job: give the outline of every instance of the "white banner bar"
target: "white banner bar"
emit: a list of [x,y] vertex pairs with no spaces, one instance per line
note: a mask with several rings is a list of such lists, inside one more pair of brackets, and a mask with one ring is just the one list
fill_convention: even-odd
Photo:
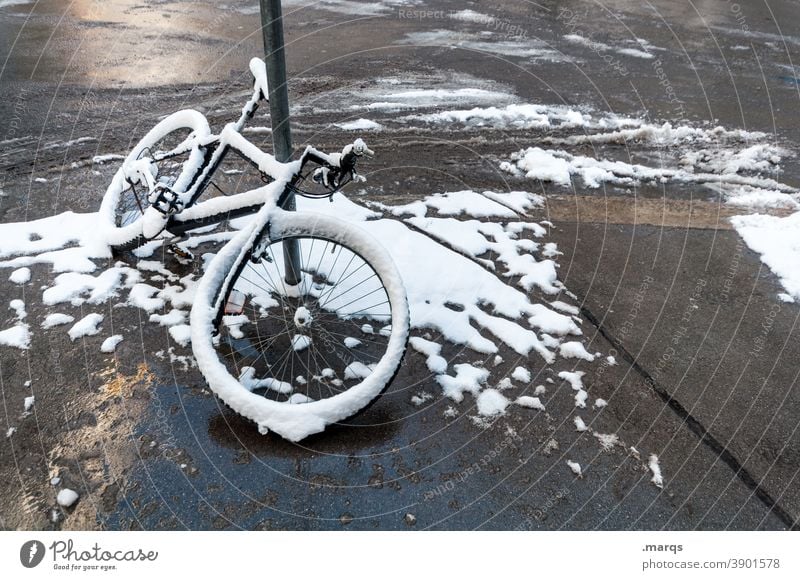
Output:
[[0,566],[4,578],[108,578],[123,579],[162,578],[169,574],[195,574],[197,578],[239,578],[241,573],[262,578],[294,578],[357,579],[432,578],[497,580],[520,577],[534,578],[549,573],[564,578],[690,578],[707,579],[800,578],[800,535],[787,532],[344,532],[8,532],[0,533]]

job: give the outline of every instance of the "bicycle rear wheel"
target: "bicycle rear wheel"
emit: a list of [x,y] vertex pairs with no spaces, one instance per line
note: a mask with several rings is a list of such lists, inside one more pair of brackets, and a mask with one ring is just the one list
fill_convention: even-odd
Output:
[[100,211],[109,226],[108,237],[110,245],[120,251],[135,248],[145,241],[142,235],[142,217],[150,205],[148,196],[153,185],[158,182],[166,185],[178,192],[183,192],[189,187],[203,160],[202,139],[210,134],[208,123],[202,114],[193,110],[183,110],[168,116],[153,127],[132,149],[115,175],[104,196]]
[[[196,317],[197,302],[192,313],[192,338],[198,363],[212,388],[235,410],[255,420],[263,432],[270,429],[291,440],[298,440],[361,411],[387,387],[399,367],[408,337],[408,309],[404,289],[392,260],[381,246],[364,232],[338,219],[306,213],[280,212],[262,235],[263,241],[244,248],[225,276],[223,263],[229,262],[223,252],[215,259],[203,279],[221,281],[197,292],[202,297],[212,290],[217,298],[212,317],[204,327]],[[300,283],[295,286],[287,286],[283,247],[291,241],[299,246]],[[201,334],[210,328],[217,334],[214,341]]]

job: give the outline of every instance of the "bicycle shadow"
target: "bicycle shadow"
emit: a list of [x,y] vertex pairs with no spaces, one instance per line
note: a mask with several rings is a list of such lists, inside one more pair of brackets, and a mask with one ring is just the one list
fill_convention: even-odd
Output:
[[258,458],[270,457],[300,459],[317,457],[321,455],[351,456],[385,452],[385,444],[394,440],[401,429],[399,415],[392,413],[390,409],[374,407],[367,410],[352,422],[329,425],[323,432],[308,437],[299,442],[291,442],[274,433],[261,435],[253,422],[228,409],[216,414],[209,419],[208,428],[209,438],[221,447],[238,451],[246,451]]

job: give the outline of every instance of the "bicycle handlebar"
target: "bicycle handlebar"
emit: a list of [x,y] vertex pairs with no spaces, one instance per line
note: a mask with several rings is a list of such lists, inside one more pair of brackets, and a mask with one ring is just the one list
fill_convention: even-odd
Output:
[[[349,174],[354,175],[357,158],[364,156],[371,157],[375,154],[360,137],[351,144],[346,145],[340,153],[326,154],[310,146],[306,148],[300,159],[300,171],[307,161],[315,161],[323,171],[322,180],[328,187],[330,172],[335,184],[339,183],[342,176]],[[254,79],[252,96],[243,106],[241,115],[237,122],[232,125],[235,133],[241,133],[247,120],[253,117],[262,99],[268,102],[269,98],[269,90],[266,65],[262,59],[255,57],[250,60],[249,67]]]
[[326,154],[310,146],[306,148],[300,159],[300,173],[307,162],[312,161],[320,166],[314,173],[314,180],[332,190],[337,189],[343,185],[342,179],[349,175],[348,180],[356,175],[355,166],[358,158],[364,156],[370,157],[374,155],[373,151],[369,149],[364,141],[360,138],[345,146],[340,153]]

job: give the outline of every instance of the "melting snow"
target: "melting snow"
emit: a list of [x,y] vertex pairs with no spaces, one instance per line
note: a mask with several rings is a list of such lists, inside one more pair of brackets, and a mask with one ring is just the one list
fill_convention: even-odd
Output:
[[575,406],[581,408],[585,408],[588,394],[584,389],[582,379],[586,372],[580,371],[571,372],[563,371],[558,374],[558,376],[569,383],[574,391],[576,391],[575,398]]
[[615,434],[603,434],[595,432],[593,434],[597,439],[600,443],[603,450],[608,451],[612,449],[616,445],[619,443],[619,437]]
[[430,341],[420,337],[411,337],[408,342],[412,348],[426,357],[426,363],[429,370],[434,373],[439,374],[446,372],[447,368],[447,361],[440,355],[441,345],[437,343]]
[[29,281],[31,277],[31,273],[29,269],[25,267],[13,271],[9,277],[10,281],[16,284],[25,284]]
[[786,217],[777,217],[757,214],[753,215],[738,216],[731,219],[734,226],[749,248],[761,255],[761,259],[780,280],[787,294],[795,300],[800,300],[800,245],[800,211]]
[[589,353],[585,348],[582,343],[575,341],[571,341],[562,343],[559,348],[559,351],[562,356],[566,358],[576,358],[585,360],[590,362],[594,360],[595,356]]
[[652,453],[649,458],[648,463],[649,468],[652,473],[652,478],[651,480],[653,484],[660,488],[663,488],[663,479],[658,456]]
[[117,346],[123,339],[122,335],[116,334],[118,335],[113,335],[104,340],[101,346],[101,352],[106,353],[110,353],[115,352]]
[[362,344],[363,343],[359,340],[353,337],[346,337],[343,341],[344,345],[349,349],[351,349],[356,348]]
[[79,494],[73,490],[65,488],[60,490],[56,499],[59,506],[67,508],[72,506],[79,498]]
[[546,410],[544,405],[543,405],[538,397],[526,396],[520,396],[515,400],[515,404],[522,407],[530,408],[542,411]]
[[293,388],[290,384],[270,377],[259,379],[255,376],[256,369],[252,367],[246,366],[241,369],[239,381],[245,388],[251,391],[259,389],[269,389],[280,393],[287,394],[292,392]]
[[531,375],[529,371],[523,367],[518,366],[514,370],[511,375],[513,379],[519,382],[526,383],[530,383],[531,379]]
[[522,36],[511,37],[486,31],[473,33],[466,31],[458,31],[443,29],[429,31],[408,33],[401,44],[409,44],[417,46],[437,46],[463,49],[466,56],[475,53],[487,53],[533,61],[543,60],[553,62],[562,62],[571,60],[561,53],[551,48],[543,41]]
[[23,350],[27,350],[30,346],[31,335],[29,326],[25,321],[27,314],[23,300],[16,299],[9,302],[9,308],[15,311],[16,322],[14,326],[0,332],[0,345],[14,347]]
[[[577,353],[591,357],[578,340],[565,341],[567,337],[581,337],[577,308],[561,299],[570,296],[557,279],[557,247],[546,239],[550,222],[535,223],[527,214],[544,206],[543,197],[524,191],[497,192],[469,190],[434,194],[404,206],[373,205],[369,210],[337,194],[330,205],[297,200],[301,209],[331,213],[365,228],[390,248],[407,287],[413,330],[427,334],[410,338],[410,347],[422,355],[445,396],[462,403],[467,392],[474,397],[479,417],[470,417],[483,427],[492,424],[483,418],[500,416],[508,411],[510,405],[544,411],[540,398],[546,391],[543,385],[536,386],[533,396],[519,396],[508,376],[493,388],[487,388],[491,372],[480,363],[449,365],[441,353],[444,341],[490,356],[488,366],[498,367],[504,360],[497,352],[503,344],[523,356],[537,355],[545,363],[554,363],[557,354]],[[44,304],[101,304],[116,296],[121,302],[148,312],[150,322],[168,327],[171,338],[184,347],[189,344],[190,334],[185,315],[193,300],[198,275],[191,274],[179,279],[156,260],[142,259],[135,268],[119,263],[98,272],[95,260],[109,258],[108,248],[93,236],[97,214],[65,214],[31,223],[0,225],[0,267],[24,268],[33,263],[49,263],[58,275],[42,294]],[[396,88],[383,94],[386,102],[401,108],[469,102],[497,103],[498,110],[457,109],[447,122],[462,123],[476,118],[491,124],[508,115],[505,122],[514,123],[514,114],[528,117],[523,123],[545,123],[559,127],[600,125],[591,115],[562,108],[510,107],[506,95],[484,88],[414,88],[387,84]],[[253,368],[243,368],[239,381],[249,390],[266,388],[290,394],[292,386],[269,377],[257,378]],[[74,324],[69,333],[72,339],[99,333],[102,314],[90,314]],[[232,234],[206,233],[181,243],[187,249],[202,242],[225,242]],[[577,405],[585,407],[587,394],[581,383],[582,372],[569,374]],[[361,378],[372,372],[368,366],[356,362],[346,369],[344,379]],[[69,314],[49,314],[41,324],[44,329],[74,321]],[[522,385],[531,382],[531,372],[521,365],[510,370],[510,377]],[[116,335],[104,340],[100,349],[110,353],[123,337]],[[421,390],[410,399],[417,406],[434,396]],[[169,360],[192,364],[192,357],[178,357],[169,348]],[[136,253],[146,257],[154,252],[158,244],[151,244]],[[455,417],[459,411],[452,404],[443,411],[444,417]],[[347,348],[358,348],[360,339],[347,336]],[[371,334],[384,331],[365,324],[361,332]],[[341,381],[331,373],[313,380]],[[609,122],[607,126],[617,131],[626,124]],[[293,394],[291,403],[308,402]],[[238,220],[234,227],[243,227],[247,220]],[[305,337],[298,335],[295,342],[298,347]],[[447,266],[447,277],[442,277],[443,265]]]
[[464,393],[468,392],[475,396],[477,396],[490,374],[488,370],[465,363],[453,365],[456,372],[455,376],[447,375],[443,374],[436,377],[437,382],[442,386],[445,395],[457,402],[463,401]]
[[68,332],[69,337],[73,341],[82,337],[95,335],[100,332],[99,325],[103,322],[104,316],[98,313],[92,313],[87,315],[72,326]]
[[67,324],[74,321],[74,317],[73,316],[61,313],[52,313],[47,316],[41,324],[41,328],[46,329],[51,328],[55,326]]
[[433,399],[433,395],[427,392],[422,391],[416,394],[417,395],[412,396],[411,401],[415,406],[419,406],[432,399]]
[[497,390],[488,388],[480,392],[476,401],[478,413],[484,416],[492,416],[505,413],[506,409],[512,402],[508,399]]
[[368,377],[372,373],[372,369],[360,361],[354,361],[345,368],[344,375],[344,379],[362,379]]
[[383,128],[379,123],[366,119],[362,118],[354,121],[334,124],[338,127],[347,131],[377,131]]

